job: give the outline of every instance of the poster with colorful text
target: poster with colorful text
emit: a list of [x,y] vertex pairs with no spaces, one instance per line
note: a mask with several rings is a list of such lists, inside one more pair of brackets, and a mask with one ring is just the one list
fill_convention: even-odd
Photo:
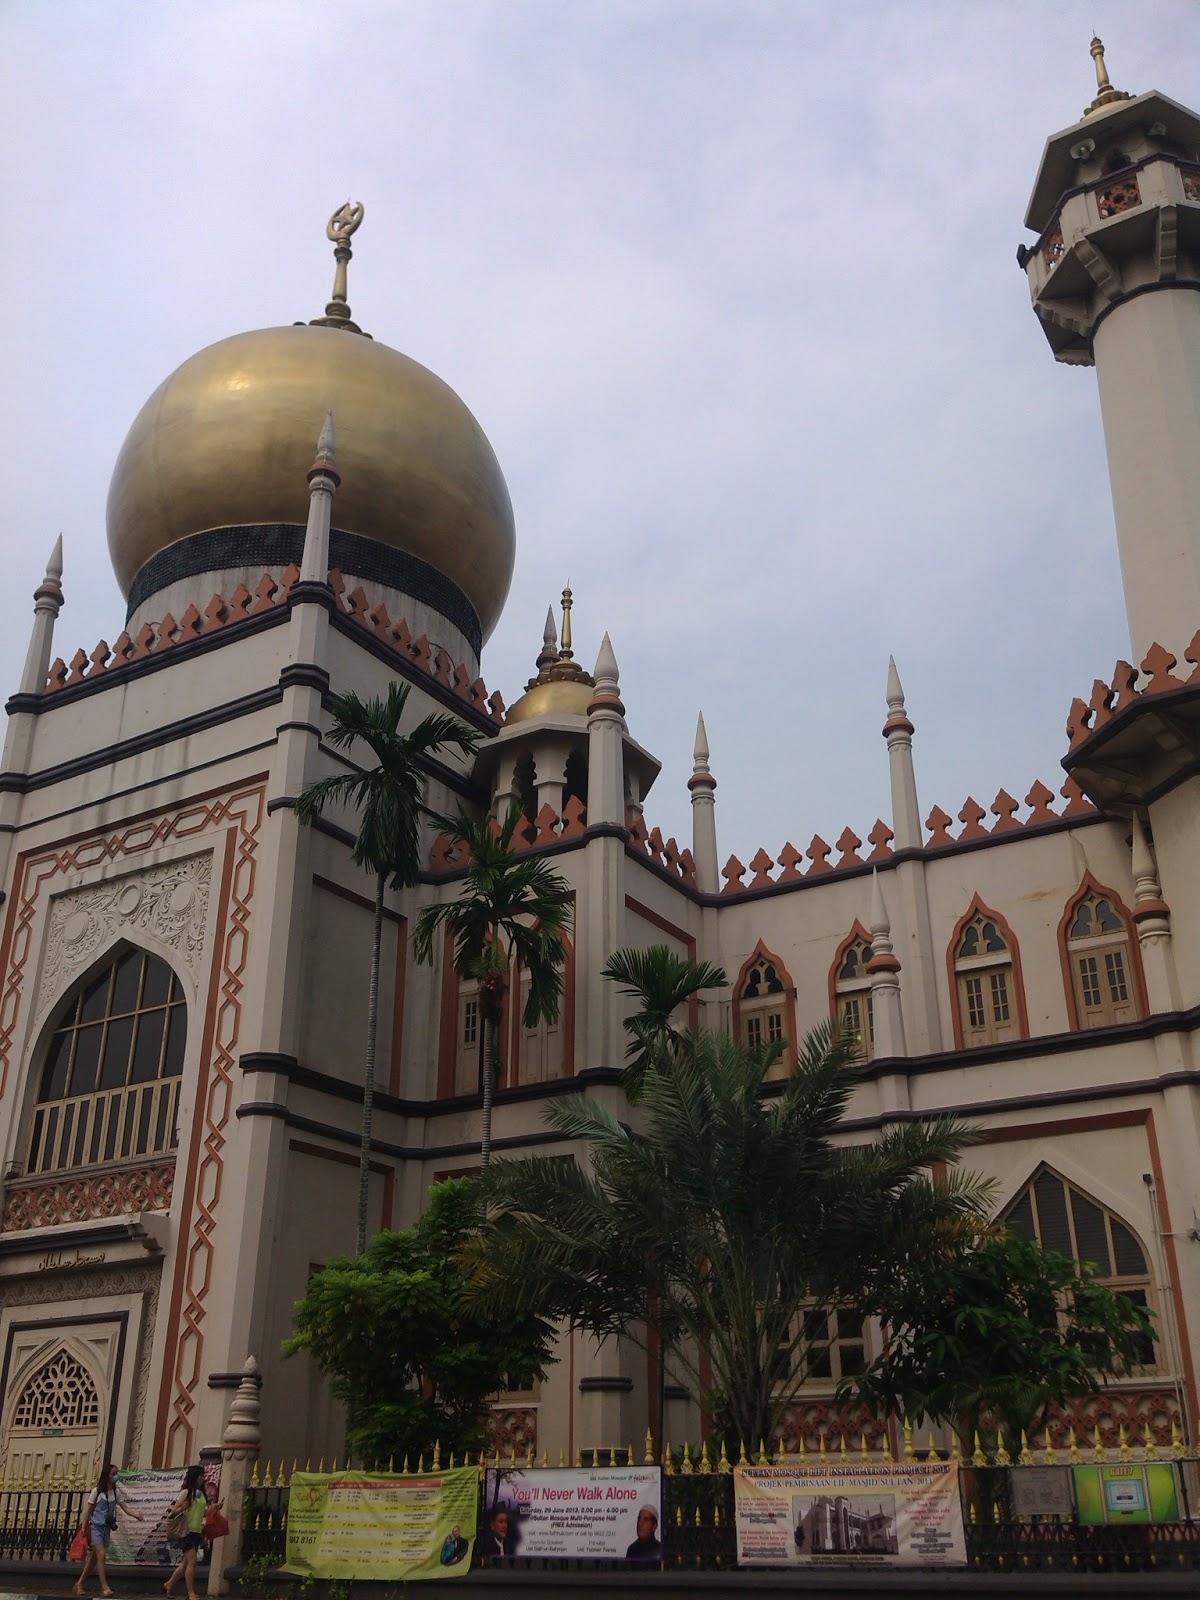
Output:
[[502,1468],[488,1470],[479,1552],[493,1561],[514,1556],[628,1561],[649,1566],[662,1557],[661,1468],[649,1465],[638,1467],[536,1469]]
[[289,1500],[286,1570],[319,1578],[393,1580],[445,1577],[468,1570],[476,1528],[479,1478],[477,1468],[467,1467],[414,1476],[348,1471],[332,1474],[297,1472],[292,1476]]

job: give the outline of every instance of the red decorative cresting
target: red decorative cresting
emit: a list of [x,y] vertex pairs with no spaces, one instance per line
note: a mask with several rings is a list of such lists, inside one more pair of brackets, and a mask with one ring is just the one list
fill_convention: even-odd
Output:
[[[300,573],[293,563],[282,572],[280,583],[265,572],[252,592],[240,583],[228,600],[215,593],[201,613],[191,604],[178,621],[169,612],[157,623],[145,623],[134,638],[124,631],[112,647],[102,639],[89,655],[80,648],[67,665],[60,657],[50,667],[44,692],[49,694],[114,672],[132,662],[225,629],[261,613],[286,606]],[[472,678],[466,667],[453,661],[443,648],[431,646],[426,636],[414,637],[404,619],[392,621],[383,602],[374,605],[360,584],[347,595],[344,577],[338,569],[330,569],[329,578],[337,610],[383,642],[392,651],[499,726],[503,721],[505,705],[500,693],[489,693],[482,678]]]
[[673,878],[695,886],[695,863],[691,850],[680,848],[673,836],[664,841],[660,830],[656,827],[647,833],[643,817],[633,806],[626,810],[626,824],[629,834],[628,849],[637,857],[647,859]]
[[1200,683],[1200,629],[1184,650],[1184,660],[1193,666],[1189,675],[1183,676],[1174,672],[1179,659],[1158,642],[1153,643],[1140,664],[1140,671],[1124,660],[1118,660],[1111,683],[1098,679],[1094,682],[1090,699],[1076,697],[1072,703],[1066,726],[1070,750],[1075,748],[1129,706],[1145,697]]
[[[567,839],[581,837],[586,830],[586,805],[578,796],[570,796],[559,814],[546,802],[534,818],[523,817],[517,824],[512,840],[513,848],[519,853],[541,849]],[[468,865],[469,854],[464,846],[451,840],[446,833],[438,833],[430,845],[430,864],[433,871],[450,873],[461,870]],[[489,830],[498,837],[499,825],[495,818],[489,820]],[[668,844],[674,848],[674,840]]]

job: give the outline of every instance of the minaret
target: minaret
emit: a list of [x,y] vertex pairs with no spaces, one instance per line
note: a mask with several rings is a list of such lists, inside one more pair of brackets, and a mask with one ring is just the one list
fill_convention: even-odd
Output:
[[330,536],[333,497],[342,480],[336,468],[335,443],[333,413],[329,411],[319,436],[315,460],[307,475],[310,491],[310,501],[300,576],[300,584],[328,585]]
[[870,974],[875,1054],[879,1059],[906,1055],[899,975],[902,965],[893,952],[890,920],[884,900],[879,874],[877,870],[872,875],[871,900],[868,925],[871,936],[871,958],[865,969]]
[[1031,249],[1021,245],[1017,255],[1028,276],[1033,303],[1057,360],[1096,366],[1134,664],[1157,642],[1180,658],[1200,625],[1200,248],[1196,225],[1200,217],[1200,116],[1155,91],[1134,96],[1112,88],[1099,39],[1092,40],[1098,92],[1080,120],[1047,141],[1025,221],[1040,236]]
[[887,742],[889,758],[894,846],[898,850],[921,848],[923,842],[912,750],[913,725],[907,716],[904,694],[894,658],[889,656],[886,694],[888,713],[882,732]]
[[693,754],[693,773],[687,785],[690,791],[693,820],[693,837],[692,852],[695,863],[697,885],[702,892],[717,893],[719,886],[719,864],[715,820],[715,796],[716,780],[711,773],[709,763],[710,752],[702,712],[698,717]]
[[[624,939],[624,852],[627,835],[624,811],[623,751],[626,726],[619,691],[619,671],[609,636],[605,632],[594,669],[594,687],[588,709],[588,771],[586,860],[588,889],[581,958],[576,970],[586,973],[584,1037],[588,1040],[587,1066],[618,1066],[623,1062],[624,1042],[620,1025],[621,1003],[616,986],[600,979],[601,969]],[[569,632],[564,624],[563,649],[569,649]]]
[[1155,862],[1139,818],[1135,815],[1132,821],[1132,871],[1135,893],[1133,916],[1141,951],[1150,1012],[1174,1011],[1180,1007],[1180,992],[1171,949],[1170,909],[1163,899]]
[[[61,584],[63,565],[62,538],[60,534],[50,555],[43,580],[34,593],[34,620],[18,693],[7,703],[8,718],[0,764],[0,773],[14,777],[28,772],[37,721],[37,700],[45,691],[52,653],[55,624],[64,600]],[[15,826],[21,811],[21,789],[3,782],[0,786],[0,888],[5,885]]]
[[61,585],[63,566],[62,537],[60,533],[49,558],[44,578],[34,593],[34,622],[19,691],[23,694],[41,695],[45,690],[52,653],[54,626],[64,601]]

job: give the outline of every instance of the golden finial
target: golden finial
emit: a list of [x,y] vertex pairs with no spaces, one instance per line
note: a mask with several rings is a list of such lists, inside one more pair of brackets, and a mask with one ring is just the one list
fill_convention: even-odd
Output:
[[1022,1428],[1020,1432],[1020,1442],[1021,1446],[1018,1458],[1019,1465],[1030,1466],[1034,1464],[1033,1456],[1029,1446],[1026,1429]]
[[1074,1427],[1068,1429],[1069,1440],[1068,1449],[1068,1459],[1073,1465],[1082,1462],[1082,1454],[1079,1447]]
[[915,1450],[913,1440],[913,1425],[909,1418],[905,1417],[903,1423],[904,1458],[910,1460],[915,1459]]
[[719,1461],[719,1471],[726,1474],[732,1471],[732,1465],[729,1459],[724,1439],[722,1439]]
[[561,641],[559,654],[562,660],[573,660],[571,617],[573,601],[572,591],[569,582],[562,592],[563,623],[561,634]]
[[1110,81],[1104,59],[1104,46],[1098,37],[1093,36],[1090,45],[1090,52],[1095,64],[1098,93],[1084,113],[1085,117],[1118,102],[1132,98],[1128,92],[1115,90]]
[[540,1465],[543,1470],[549,1469],[550,1465],[548,1450],[548,1447],[544,1447],[543,1451],[542,1460]]
[[766,1451],[764,1438],[760,1435],[760,1439],[756,1464],[760,1466],[765,1466],[769,1465],[769,1458]]
[[1007,1467],[1012,1465],[1012,1459],[1006,1444],[1003,1428],[997,1427],[997,1445],[994,1454],[994,1463],[998,1466]]
[[693,1474],[695,1470],[690,1451],[690,1442],[685,1441],[680,1469],[682,1474],[687,1475]]
[[988,1463],[986,1454],[983,1448],[981,1438],[978,1429],[974,1429],[974,1445],[972,1457],[973,1464],[977,1467],[986,1467]]
[[363,331],[352,319],[347,298],[347,265],[352,256],[349,240],[363,220],[364,208],[361,202],[352,203],[347,201],[330,218],[326,228],[327,238],[334,243],[335,277],[331,301],[326,305],[324,317],[312,319],[310,325],[337,327],[358,333]]
[[565,1449],[560,1446],[558,1465],[560,1469],[566,1468]]
[[929,1440],[927,1453],[925,1458],[927,1462],[937,1462],[940,1458],[932,1428],[929,1433]]
[[645,1464],[653,1464],[655,1460],[653,1435],[648,1427],[645,1438],[645,1449],[644,1460]]
[[1103,1463],[1106,1457],[1105,1448],[1102,1441],[1100,1430],[1098,1424],[1093,1429],[1093,1448],[1091,1454],[1091,1458],[1094,1462]]
[[674,1475],[675,1471],[675,1465],[671,1446],[668,1440],[665,1445],[663,1456],[663,1467],[665,1475]]
[[700,1473],[706,1475],[712,1472],[711,1462],[709,1456],[707,1439],[702,1441],[702,1448],[699,1469]]
[[1051,1465],[1055,1464],[1056,1458],[1051,1432],[1049,1426],[1046,1426],[1044,1434],[1044,1444],[1043,1459],[1047,1465]]
[[1186,1455],[1186,1447],[1177,1422],[1172,1419],[1171,1428],[1171,1456],[1173,1460],[1183,1460]]
[[1119,1437],[1118,1460],[1125,1461],[1132,1459],[1133,1452],[1129,1443],[1127,1427],[1123,1421],[1119,1426]]
[[863,1460],[870,1460],[870,1452],[866,1432],[862,1431],[860,1441],[860,1455]]

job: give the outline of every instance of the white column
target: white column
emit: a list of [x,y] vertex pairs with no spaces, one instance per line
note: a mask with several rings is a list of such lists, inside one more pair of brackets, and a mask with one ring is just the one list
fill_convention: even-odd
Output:
[[1093,342],[1133,658],[1139,664],[1152,643],[1159,642],[1179,658],[1200,626],[1200,294],[1181,286],[1129,297],[1099,323]]
[[719,868],[715,819],[715,795],[716,781],[710,772],[709,759],[710,752],[702,712],[698,717],[693,756],[693,772],[688,785],[691,797],[693,828],[692,854],[695,862],[697,886],[704,892],[716,893],[719,887]]
[[887,742],[890,776],[894,849],[920,849],[923,842],[912,750],[913,725],[906,714],[904,694],[894,659],[889,656],[886,698],[888,709],[888,716],[882,731]]
[[333,499],[341,480],[336,468],[333,414],[329,411],[319,437],[315,461],[307,474],[310,487],[310,503],[299,582],[326,584],[328,580],[330,531]]
[[874,1030],[875,1055],[881,1058],[907,1055],[906,1049],[899,976],[902,964],[893,952],[890,920],[884,900],[879,872],[872,873],[871,905],[869,916],[872,955],[866,969],[870,975]]
[[1140,945],[1149,1008],[1152,1013],[1177,1010],[1180,1005],[1179,987],[1173,959],[1169,908],[1163,900],[1155,863],[1140,820],[1134,816],[1132,839],[1132,868],[1135,890],[1134,920]]
[[[62,577],[62,538],[59,534],[46,566],[45,576],[34,593],[34,620],[18,693],[22,697],[39,697],[44,694],[52,653],[55,622],[63,604]],[[5,733],[0,769],[5,774],[28,773],[37,723],[36,711],[27,703],[23,708],[18,700],[12,705]],[[0,790],[0,888],[7,890],[7,873],[15,829],[21,813],[23,795],[15,789]]]
[[60,533],[47,564],[45,576],[34,594],[34,621],[19,691],[24,694],[40,694],[44,692],[52,654],[54,626],[64,600],[61,584],[63,565],[62,537]]
[[624,851],[627,834],[624,821],[623,770],[624,708],[619,695],[619,673],[608,633],[604,635],[594,673],[595,690],[588,711],[588,786],[586,862],[588,893],[584,908],[580,957],[576,972],[584,975],[582,1038],[585,1042],[584,1060],[587,1066],[620,1066],[624,1060],[624,1039],[620,1024],[620,1000],[615,986],[601,979],[602,968],[624,939]]

